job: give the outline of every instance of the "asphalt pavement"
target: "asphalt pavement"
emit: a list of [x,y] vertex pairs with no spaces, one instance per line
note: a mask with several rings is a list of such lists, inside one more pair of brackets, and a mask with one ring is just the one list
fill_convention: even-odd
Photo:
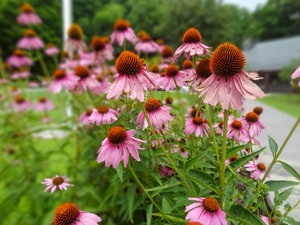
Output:
[[[260,116],[260,120],[265,127],[262,132],[258,139],[259,139],[262,147],[266,146],[266,150],[260,154],[259,159],[262,162],[267,166],[271,163],[273,157],[269,147],[268,136],[271,136],[277,143],[279,148],[281,147],[288,134],[293,126],[298,119],[289,115],[274,108],[260,102],[252,100],[247,100],[244,105],[244,112],[246,113],[253,110],[254,107],[259,106],[263,108],[263,112]],[[291,137],[287,143],[282,153],[278,159],[287,163],[291,166],[300,174],[300,124],[296,129]],[[286,180],[297,181],[297,179],[285,171],[279,164],[275,164],[275,165],[271,171],[269,180]],[[300,198],[300,185],[294,187],[294,189],[288,200],[292,207]],[[300,204],[298,207],[289,214],[291,216],[300,222]]]

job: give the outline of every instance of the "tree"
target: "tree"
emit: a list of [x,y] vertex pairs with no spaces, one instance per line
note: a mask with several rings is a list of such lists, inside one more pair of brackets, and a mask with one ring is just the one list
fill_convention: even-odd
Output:
[[[60,47],[62,44],[61,40],[62,38],[62,28],[61,1],[51,1],[51,3],[37,0],[29,0],[25,1],[32,5],[36,12],[41,18],[43,22],[41,25],[35,26],[33,28],[37,33],[42,40],[46,43],[51,42]],[[16,23],[16,18],[19,13],[19,9],[24,1],[20,0],[2,0],[0,6],[0,27],[4,29],[0,29],[0,48],[2,48],[3,56],[4,58],[11,54],[15,48],[18,40],[22,35],[25,28],[24,26],[21,26]]]
[[181,42],[181,37],[188,28],[193,27],[197,28],[202,34],[204,43],[214,47],[220,43],[226,41],[232,42],[238,45],[242,43],[244,37],[243,30],[243,22],[249,19],[249,13],[245,10],[240,11],[239,8],[233,5],[222,5],[220,1],[212,0],[192,0],[188,1],[174,0],[163,0],[164,13],[160,21],[159,31],[164,34],[164,37],[169,44],[178,46]]
[[288,0],[270,0],[262,7],[257,9],[253,14],[253,23],[251,36],[260,40],[265,40],[277,38],[290,36],[300,34],[300,29],[299,31],[300,23],[300,1]]
[[159,31],[158,26],[159,28],[161,21],[162,23],[162,17],[164,13],[163,0],[140,1],[132,0],[127,0],[125,6],[127,10],[125,16],[127,20],[131,23],[135,31],[138,32],[142,30],[146,31],[155,40],[156,38],[160,38],[164,33]]
[[94,33],[100,35],[104,35],[109,36],[113,30],[114,22],[118,19],[120,19],[124,17],[125,8],[121,5],[117,3],[110,3],[103,6],[103,7],[96,11],[93,18],[92,23]]

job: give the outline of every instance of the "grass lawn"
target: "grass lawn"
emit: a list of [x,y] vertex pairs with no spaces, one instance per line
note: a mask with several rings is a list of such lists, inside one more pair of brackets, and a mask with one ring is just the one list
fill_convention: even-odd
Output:
[[259,101],[264,103],[270,106],[288,114],[295,117],[299,117],[300,115],[300,94],[298,93],[294,93],[296,94],[275,94],[269,95],[263,98],[264,99],[259,99]]

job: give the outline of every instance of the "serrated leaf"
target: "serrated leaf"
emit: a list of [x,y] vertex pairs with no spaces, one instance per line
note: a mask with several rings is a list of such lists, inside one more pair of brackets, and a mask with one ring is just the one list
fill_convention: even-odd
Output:
[[275,156],[278,150],[278,146],[274,139],[270,136],[268,136],[269,147],[272,153],[273,157]]
[[172,212],[172,208],[170,204],[166,198],[163,198],[162,201],[162,212],[165,212],[163,213],[168,214]]
[[246,225],[265,225],[265,223],[259,218],[244,208],[240,205],[233,205],[227,213],[227,216],[239,221]]
[[146,217],[147,225],[150,225],[152,220],[153,205],[154,204],[151,204],[147,206],[146,211]]
[[159,173],[150,173],[150,176],[153,177],[156,182],[160,185],[162,185],[161,175],[160,177]]
[[188,170],[190,170],[197,162],[198,164],[202,157],[204,156],[201,155],[197,156],[193,158],[192,158],[185,163],[184,166],[184,170],[185,174]]
[[277,162],[279,162],[285,170],[295,177],[297,179],[300,181],[300,176],[298,172],[292,167],[288,164],[282,161],[278,160]]
[[211,176],[209,174],[201,172],[201,171],[190,169],[186,175],[189,178],[195,183],[201,187],[204,188],[208,189],[216,193],[218,193],[216,189],[212,188],[215,187],[215,183]]
[[300,182],[293,181],[279,180],[275,180],[277,181],[270,180],[272,181],[267,181],[265,184],[269,186],[270,191],[277,191],[281,189],[282,188],[283,188],[299,185],[300,183]]

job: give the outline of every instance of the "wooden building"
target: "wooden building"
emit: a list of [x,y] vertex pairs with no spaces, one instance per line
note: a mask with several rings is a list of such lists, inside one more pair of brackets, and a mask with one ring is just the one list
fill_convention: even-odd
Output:
[[295,36],[289,37],[260,42],[249,43],[245,46],[243,51],[245,55],[246,59],[246,70],[249,71],[257,72],[264,77],[260,84],[265,92],[276,92],[280,85],[286,85],[278,80],[278,72],[285,66],[290,65],[291,61],[296,59],[300,59],[300,36]]

